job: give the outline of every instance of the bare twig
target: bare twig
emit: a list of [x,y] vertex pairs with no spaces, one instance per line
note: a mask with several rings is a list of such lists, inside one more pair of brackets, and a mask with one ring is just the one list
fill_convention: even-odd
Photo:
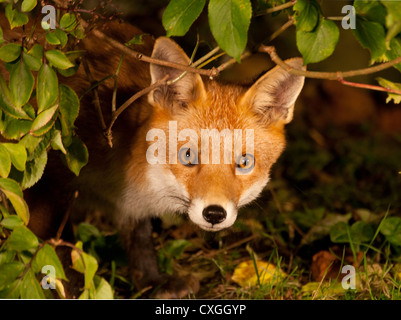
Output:
[[292,0],[288,2],[281,5],[270,8],[264,11],[265,12],[256,13],[255,16],[259,16],[268,14],[272,13],[289,8],[296,4],[296,0]]
[[72,210],[72,208],[79,194],[79,192],[77,191],[75,191],[73,196],[64,215],[63,219],[56,234],[55,241],[56,241],[60,240],[61,236],[66,224],[67,223]]
[[112,141],[112,133],[111,131],[114,124],[116,120],[122,112],[126,109],[135,101],[144,95],[148,93],[154,89],[160,86],[169,84],[167,80],[168,79],[168,75],[165,76],[165,77],[157,81],[151,85],[141,90],[136,93],[130,98],[120,107],[113,113],[111,121],[105,133],[106,138],[111,148],[113,146]]
[[100,103],[99,95],[98,94],[98,89],[96,85],[95,87],[94,85],[97,83],[94,79],[92,75],[88,64],[85,58],[82,58],[82,60],[85,72],[90,82],[91,86],[93,86],[94,86],[93,90],[93,103],[98,114],[98,116],[102,129],[102,130],[106,130],[107,127],[105,122],[104,119]]
[[150,63],[160,65],[167,67],[174,68],[179,70],[186,71],[203,75],[213,78],[218,76],[219,72],[216,68],[206,69],[201,69],[195,68],[191,66],[181,64],[168,61],[156,59],[142,54],[142,53],[133,50],[129,48],[115,40],[109,37],[102,32],[98,30],[91,31],[100,39],[106,42],[130,56],[136,59],[144,61]]
[[285,70],[291,74],[311,78],[322,79],[335,80],[369,74],[375,73],[389,68],[397,64],[401,63],[401,56],[393,60],[381,64],[366,68],[355,70],[348,71],[326,72],[307,71],[294,68],[284,62],[278,55],[274,46],[266,46],[262,45],[258,48],[260,52],[264,52],[269,54],[273,62],[285,69]]
[[268,43],[272,41],[276,38],[291,26],[294,25],[294,21],[293,17],[289,17],[291,18],[277,30],[272,34],[264,41],[262,42],[267,43]]
[[397,94],[401,95],[401,90],[391,89],[392,88],[387,88],[380,86],[365,84],[358,83],[347,81],[343,79],[337,79],[339,82],[345,85],[359,88],[372,90],[385,92]]

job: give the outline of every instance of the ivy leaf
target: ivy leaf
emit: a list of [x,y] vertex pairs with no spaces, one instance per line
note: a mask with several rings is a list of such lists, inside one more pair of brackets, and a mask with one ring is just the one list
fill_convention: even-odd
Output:
[[21,45],[13,43],[10,43],[6,44],[0,48],[0,59],[4,61],[5,62],[11,62],[15,60],[20,56],[22,48]]
[[58,81],[57,76],[54,70],[47,64],[43,64],[39,71],[37,79],[37,89],[38,113],[39,114],[46,109],[56,100],[58,92]]
[[311,63],[319,62],[329,57],[333,53],[339,39],[339,32],[338,28],[334,22],[332,21],[321,18],[317,26],[313,32],[297,31],[296,36],[296,41],[298,49],[301,53],[304,59],[304,65]]
[[33,89],[34,83],[34,78],[31,72],[25,62],[20,60],[15,65],[12,70],[10,74],[10,80],[9,84],[12,95],[13,96],[14,106],[19,109],[25,104],[27,103],[30,98]]
[[210,28],[213,35],[219,46],[231,56],[235,58],[239,63],[240,59],[240,56],[246,47],[248,30],[252,13],[252,8],[249,0],[210,0],[208,8],[208,15]]
[[23,194],[21,189],[19,185],[13,180],[6,178],[0,178],[0,189],[6,196],[10,201],[13,206],[15,211],[19,217],[23,220],[26,225],[29,220],[29,210],[27,205],[23,198]]
[[62,51],[58,50],[49,50],[45,52],[45,55],[49,62],[56,67],[63,70],[73,67],[74,67],[74,65],[66,56]]
[[313,0],[298,0],[295,4],[293,8],[297,13],[295,17],[295,22],[297,31],[304,31],[309,32],[313,30],[316,26],[319,20],[319,6],[317,2]]
[[378,60],[386,51],[385,36],[385,32],[384,28],[380,23],[369,21],[365,21],[357,17],[356,22],[356,28],[351,30],[363,48],[367,48],[371,54],[371,60],[374,62]]
[[167,33],[167,37],[174,36],[182,36],[186,34],[190,27],[199,16],[202,11],[206,1],[204,0],[171,0],[166,9],[163,15],[162,22],[163,26]]

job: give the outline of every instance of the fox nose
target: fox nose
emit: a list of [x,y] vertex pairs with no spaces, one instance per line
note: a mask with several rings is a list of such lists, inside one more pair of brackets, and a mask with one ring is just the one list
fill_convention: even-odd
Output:
[[213,225],[218,224],[225,220],[227,215],[226,210],[222,207],[218,205],[210,205],[204,209],[202,213],[205,220]]

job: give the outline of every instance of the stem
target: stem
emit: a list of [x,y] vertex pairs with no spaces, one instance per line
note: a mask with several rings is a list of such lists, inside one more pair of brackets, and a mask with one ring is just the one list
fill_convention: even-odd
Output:
[[109,126],[105,131],[105,135],[107,139],[110,146],[111,147],[113,146],[112,141],[112,134],[111,130],[115,122],[121,113],[126,109],[135,101],[144,95],[156,88],[160,86],[168,84],[167,79],[168,79],[168,75],[165,76],[165,77],[160,80],[157,81],[151,85],[141,90],[136,93],[130,98],[120,107],[113,114],[112,119]]
[[219,72],[216,68],[208,69],[198,69],[191,66],[185,65],[157,59],[144,55],[127,47],[115,40],[107,36],[102,32],[98,30],[91,31],[100,39],[106,41],[106,42],[130,56],[136,59],[151,63],[184,71],[201,74],[212,78],[218,76]]
[[264,11],[265,12],[256,13],[255,16],[259,16],[268,14],[272,13],[289,8],[296,4],[296,0],[292,0],[288,2],[281,5],[270,8]]
[[[97,111],[100,123],[103,130],[106,130],[107,127],[104,120],[99,98],[97,85],[95,86],[93,90],[93,94],[94,96],[93,101],[96,111]],[[87,75],[91,85],[92,86],[97,83],[94,79],[90,71],[89,65],[88,64],[85,58],[82,59],[82,60],[86,75]]]
[[347,81],[343,79],[338,79],[339,82],[345,85],[354,87],[372,90],[385,92],[397,94],[401,95],[401,90],[397,90],[374,85],[364,84],[352,82]]
[[310,78],[322,79],[335,80],[363,75],[372,74],[389,68],[401,62],[401,56],[391,61],[374,66],[362,69],[346,71],[328,72],[304,71],[305,70],[296,69],[292,67],[287,64],[277,55],[275,47],[271,46],[267,46],[261,45],[258,51],[268,53],[270,56],[273,62],[285,69],[288,73],[299,76],[302,76]]
[[[291,26],[294,24],[294,20],[292,17],[276,31],[269,37],[267,38],[266,43],[268,43],[275,39],[276,38]],[[265,42],[264,40],[263,42]]]

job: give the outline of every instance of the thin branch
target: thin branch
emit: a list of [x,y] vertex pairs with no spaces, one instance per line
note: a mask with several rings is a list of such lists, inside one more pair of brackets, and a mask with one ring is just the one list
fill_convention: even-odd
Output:
[[322,79],[335,80],[369,74],[375,73],[389,68],[397,64],[401,63],[401,56],[393,60],[381,64],[366,68],[362,69],[346,71],[328,72],[305,71],[305,70],[296,69],[285,63],[278,55],[274,46],[267,46],[261,45],[258,50],[260,52],[264,52],[269,54],[273,62],[285,69],[285,70],[291,74],[311,78]]
[[352,82],[347,81],[343,79],[337,79],[339,82],[345,85],[359,88],[372,90],[385,92],[397,94],[401,95],[401,90],[398,90],[375,85],[365,84],[358,83]]
[[114,124],[117,119],[122,112],[126,109],[135,101],[144,95],[156,88],[163,85],[167,85],[170,83],[166,80],[168,79],[168,75],[165,76],[165,77],[157,81],[151,85],[141,90],[136,93],[130,98],[120,107],[113,114],[110,124],[105,132],[105,135],[108,142],[111,148],[113,146],[112,141],[112,133],[111,131]]
[[64,215],[63,219],[56,234],[55,241],[58,242],[56,241],[60,240],[61,236],[66,224],[67,224],[69,218],[72,210],[72,208],[79,194],[79,192],[77,191],[75,191],[73,196]]
[[289,21],[288,21],[284,24],[269,37],[268,37],[266,41],[267,42],[263,41],[264,43],[268,43],[272,41],[276,38],[291,26],[294,25],[294,21],[293,17],[290,17]]
[[289,8],[296,4],[296,0],[292,0],[288,2],[281,5],[270,8],[264,11],[265,12],[256,13],[255,16],[259,16],[268,14],[272,13]]
[[[98,94],[98,89],[96,85],[93,89],[93,102],[96,110],[98,114],[98,116],[102,129],[102,130],[106,130],[107,127],[105,122],[104,119],[100,103],[99,95]],[[82,59],[82,60],[85,71],[86,74],[90,82],[91,86],[93,86],[97,83],[94,79],[90,71],[89,65],[88,64],[85,58]]]
[[[234,59],[231,59],[226,62],[220,65],[217,69],[219,73],[221,72],[230,66],[238,62]],[[251,54],[251,52],[247,51],[240,56],[240,60],[242,60],[250,56]]]
[[198,69],[191,66],[175,63],[168,61],[156,59],[145,55],[129,48],[115,40],[109,37],[102,32],[98,30],[93,30],[94,35],[102,40],[106,42],[130,56],[136,59],[144,61],[150,63],[160,65],[167,67],[174,68],[179,70],[186,71],[203,75],[213,78],[219,75],[219,71],[215,68],[209,69]]

